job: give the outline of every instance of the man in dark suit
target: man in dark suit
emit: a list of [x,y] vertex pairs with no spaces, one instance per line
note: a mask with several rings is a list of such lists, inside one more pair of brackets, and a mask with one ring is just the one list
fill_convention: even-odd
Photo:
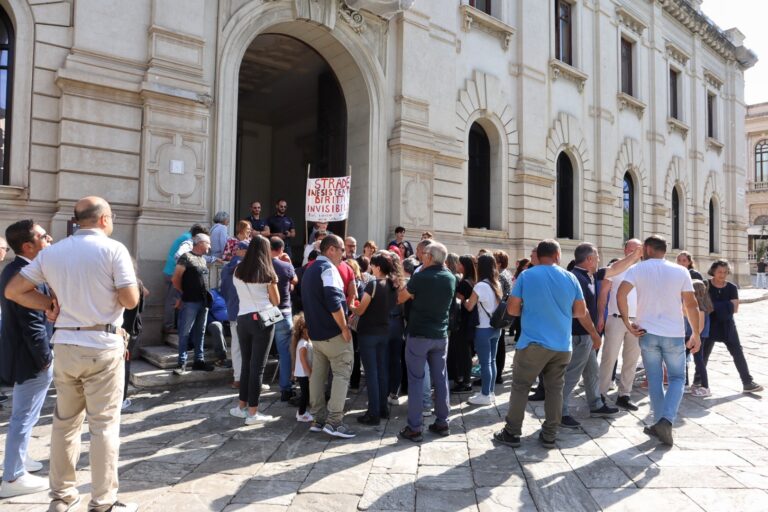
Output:
[[[6,228],[6,238],[17,257],[0,273],[0,304],[3,320],[0,336],[0,380],[13,385],[13,406],[5,446],[3,478],[0,487],[0,499],[38,492],[49,488],[48,479],[35,476],[29,473],[42,469],[42,464],[31,459],[27,454],[31,432],[39,418],[46,394],[52,380],[52,367],[53,357],[50,345],[51,329],[44,312],[29,309],[5,298],[5,290],[8,282],[42,250],[49,245],[50,238],[42,228],[30,219],[17,222]],[[41,293],[48,293],[47,286],[42,285],[38,288]]]

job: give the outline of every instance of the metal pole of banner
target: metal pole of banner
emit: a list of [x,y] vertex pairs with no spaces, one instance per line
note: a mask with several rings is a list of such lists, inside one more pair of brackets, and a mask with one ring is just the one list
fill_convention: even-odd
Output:
[[[305,242],[304,246],[305,248],[308,243],[308,235],[309,237],[308,223],[306,219],[306,203],[307,199],[305,196]],[[305,195],[306,193],[306,189],[307,183],[310,177],[311,163],[307,163],[307,175],[305,183]]]
[[[344,220],[343,223],[343,239],[346,241],[348,224],[349,211],[348,209],[347,215]],[[346,175],[346,176],[350,177],[351,175],[352,170],[352,166],[348,164],[347,171],[348,171]],[[351,203],[351,186],[350,188],[349,200]]]

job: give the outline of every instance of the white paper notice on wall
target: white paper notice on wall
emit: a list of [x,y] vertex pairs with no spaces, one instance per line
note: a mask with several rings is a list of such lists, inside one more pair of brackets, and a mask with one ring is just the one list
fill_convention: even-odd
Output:
[[169,169],[170,174],[184,174],[185,170],[185,165],[183,160],[170,160]]
[[737,199],[740,200],[744,200],[745,198],[745,189],[740,187],[736,190]]

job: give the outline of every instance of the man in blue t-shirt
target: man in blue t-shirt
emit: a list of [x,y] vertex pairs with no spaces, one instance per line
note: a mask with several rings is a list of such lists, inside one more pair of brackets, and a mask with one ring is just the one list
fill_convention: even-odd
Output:
[[521,317],[521,335],[516,347],[513,365],[512,387],[505,427],[493,436],[496,441],[514,447],[520,446],[521,427],[528,399],[528,391],[538,374],[542,374],[546,392],[545,405],[545,418],[539,438],[545,448],[554,448],[559,423],[561,419],[562,393],[565,371],[571,357],[571,326],[573,318],[581,318],[587,314],[582,290],[574,275],[559,267],[561,253],[559,243],[550,239],[539,243],[537,247],[538,265],[519,274],[508,302],[508,314]]
[[289,256],[292,256],[291,243],[296,235],[294,222],[290,217],[286,215],[287,207],[287,202],[283,199],[279,199],[276,203],[276,213],[267,219],[267,225],[272,236],[276,236],[284,241],[285,246],[284,249]]

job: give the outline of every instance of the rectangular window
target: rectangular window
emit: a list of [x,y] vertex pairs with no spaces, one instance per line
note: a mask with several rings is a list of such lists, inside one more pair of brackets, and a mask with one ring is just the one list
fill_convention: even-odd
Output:
[[680,73],[670,68],[669,75],[669,105],[670,111],[669,113],[670,117],[675,119],[680,120],[679,87],[679,81]]
[[555,12],[556,16],[555,21],[555,36],[556,52],[555,57],[559,60],[573,66],[572,51],[572,8],[571,4],[564,0],[555,0]]
[[491,7],[492,0],[470,0],[470,6],[475,7],[475,8],[484,12],[490,15],[492,14]]
[[716,95],[708,92],[707,97],[707,137],[715,139],[716,137]]
[[627,39],[621,38],[621,91],[626,94],[634,97],[633,84],[633,43]]

